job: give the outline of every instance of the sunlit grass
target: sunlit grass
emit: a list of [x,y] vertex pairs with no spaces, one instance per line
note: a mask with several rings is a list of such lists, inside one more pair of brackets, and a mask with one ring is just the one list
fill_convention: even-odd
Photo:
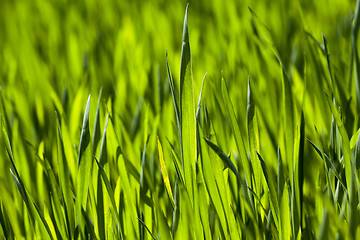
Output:
[[1,122],[0,155],[0,238],[15,239],[306,239],[360,239],[359,198],[360,151],[359,118],[359,75],[358,36],[360,3],[337,1],[287,1],[273,2],[199,1],[188,4],[179,0],[167,5],[164,1],[109,1],[105,3],[90,1],[83,3],[57,1],[50,3],[1,1],[0,6],[0,25],[4,31],[0,36],[0,110]]

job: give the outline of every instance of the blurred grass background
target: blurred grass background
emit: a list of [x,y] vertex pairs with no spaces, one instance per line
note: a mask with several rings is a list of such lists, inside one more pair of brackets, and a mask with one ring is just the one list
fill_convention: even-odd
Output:
[[[0,66],[1,88],[6,114],[11,120],[16,116],[21,123],[21,135],[36,146],[55,128],[54,109],[61,111],[69,124],[74,142],[79,140],[81,118],[75,105],[85,101],[87,93],[97,94],[100,88],[104,88],[103,95],[106,100],[110,96],[118,113],[130,123],[137,110],[137,103],[143,100],[150,105],[153,112],[158,114],[164,106],[171,107],[171,95],[168,86],[165,59],[166,49],[177,87],[180,68],[180,56],[184,1],[174,1],[170,4],[165,1],[89,1],[85,3],[66,1],[1,1]],[[307,124],[311,132],[315,123],[327,136],[330,123],[330,112],[322,95],[322,90],[330,90],[325,58],[318,57],[319,51],[315,43],[304,33],[309,31],[320,43],[322,34],[326,36],[336,77],[340,86],[355,93],[353,80],[349,84],[349,71],[351,26],[356,2],[335,0],[327,2],[315,1],[278,1],[274,2],[234,1],[219,2],[215,1],[196,1],[191,4],[189,15],[190,36],[196,100],[203,75],[208,72],[208,85],[205,89],[212,100],[211,90],[220,89],[220,79],[223,75],[231,86],[230,91],[241,125],[245,129],[245,117],[241,117],[246,110],[247,77],[251,76],[257,101],[262,109],[263,119],[270,128],[271,137],[275,137],[280,122],[281,88],[281,77],[278,62],[256,28],[248,6],[265,23],[272,35],[274,44],[282,59],[286,70],[293,79],[298,107],[302,96],[304,67],[306,57],[309,90]],[[170,108],[167,122],[173,122]],[[276,146],[268,149],[276,154]],[[348,128],[349,136],[353,129],[351,124]],[[340,103],[345,107],[347,98]]]
[[[180,68],[180,52],[184,1],[174,1],[170,4],[165,1],[88,1],[84,3],[65,1],[44,2],[40,1],[1,1],[1,15],[0,56],[2,64],[0,70],[2,92],[8,107],[8,115],[20,114],[24,120],[23,134],[30,140],[37,142],[52,124],[51,118],[54,108],[51,96],[56,95],[62,102],[65,113],[69,118],[73,102],[80,88],[95,94],[103,86],[105,96],[113,96],[122,115],[134,115],[134,104],[140,98],[147,99],[153,110],[158,112],[164,100],[169,99],[165,65],[165,49],[169,54],[169,61],[174,73],[178,73]],[[266,25],[273,36],[273,41],[282,59],[286,69],[291,75],[294,70],[303,75],[304,53],[311,59],[308,48],[315,48],[305,35],[304,30],[309,32],[321,42],[321,33],[326,36],[331,53],[331,59],[336,67],[335,73],[343,84],[347,84],[350,53],[350,41],[351,25],[356,1],[333,1],[328,2],[298,1],[255,2],[251,1],[197,1],[191,3],[190,18],[190,39],[192,51],[195,92],[199,92],[202,77],[207,71],[215,88],[219,86],[221,74],[236,87],[231,89],[238,112],[244,112],[246,97],[245,83],[249,74],[254,79],[258,100],[265,99],[271,109],[275,110],[280,103],[276,93],[280,88],[279,73],[276,62],[269,48],[264,47],[259,49],[254,31],[252,17],[247,7],[251,7]],[[308,64],[309,86],[312,90],[311,78],[328,77],[314,74],[324,62],[322,58],[315,64]],[[268,118],[269,124],[276,124],[276,115]],[[314,88],[316,93],[323,90]],[[328,126],[330,122],[321,122]],[[327,121],[320,117],[319,121]]]

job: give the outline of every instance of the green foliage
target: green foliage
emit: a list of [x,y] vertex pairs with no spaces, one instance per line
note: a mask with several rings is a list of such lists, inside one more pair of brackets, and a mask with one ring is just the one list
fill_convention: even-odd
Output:
[[49,2],[0,0],[0,114],[1,122],[0,157],[0,239],[286,239],[360,239],[360,124],[359,120],[360,92],[358,44],[360,1],[257,1],[195,1],[187,5],[181,1],[130,1],[80,2],[58,1]]

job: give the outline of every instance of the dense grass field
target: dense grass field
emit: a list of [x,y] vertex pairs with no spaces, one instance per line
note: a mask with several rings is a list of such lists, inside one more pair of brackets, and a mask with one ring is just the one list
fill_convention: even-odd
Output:
[[58,0],[50,1],[2,0],[0,7],[0,239],[309,239],[360,239],[360,137],[359,133],[360,89],[360,68],[358,32],[360,24],[360,0],[230,1],[171,1],[76,1]]

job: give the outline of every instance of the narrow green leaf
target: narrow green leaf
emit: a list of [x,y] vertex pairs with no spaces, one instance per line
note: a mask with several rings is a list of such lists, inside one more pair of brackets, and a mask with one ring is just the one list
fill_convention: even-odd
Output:
[[[270,192],[270,198],[273,203],[274,209],[275,207],[275,212],[274,219],[277,224],[279,217],[279,203],[277,194],[276,189],[276,185],[272,175],[269,175],[266,164],[259,153],[256,151],[257,154],[260,161],[261,166],[268,188]],[[285,192],[284,190],[284,192],[283,195]]]
[[[101,182],[101,174],[100,169],[98,173],[97,192],[97,202],[96,206],[97,212],[98,228],[100,240],[105,238],[106,231],[105,226],[105,217],[104,213],[105,213],[104,205],[103,186]],[[110,115],[108,113],[107,117],[104,130],[103,133],[101,145],[100,150],[99,160],[101,165],[104,165],[107,161],[107,144],[106,135],[109,118]]]
[[117,210],[115,201],[113,188],[112,188],[109,180],[103,168],[97,159],[95,158],[97,164],[99,168],[99,172],[102,178],[109,196],[111,203],[111,208],[118,222],[119,224],[120,222],[120,217]]
[[66,234],[65,220],[64,216],[62,212],[62,208],[60,200],[61,200],[61,195],[58,190],[59,189],[60,189],[58,184],[56,181],[54,173],[52,168],[48,160],[44,157],[44,160],[47,177],[47,180],[50,181],[51,196],[53,205],[53,211],[55,219],[54,227],[56,228],[56,231],[60,233],[61,238],[66,239],[64,238],[68,238]]
[[4,235],[5,239],[14,239],[14,234],[12,229],[10,225],[10,221],[8,216],[6,212],[5,210],[4,212],[4,207],[2,203],[0,205],[0,222]]
[[254,178],[255,184],[254,188],[257,195],[260,195],[262,178],[261,171],[261,167],[260,163],[257,159],[256,151],[260,151],[259,131],[257,118],[255,102],[254,103],[253,95],[250,84],[250,76],[248,79],[248,85],[247,108],[247,121],[248,137],[250,153],[250,158],[254,174]]
[[10,172],[13,178],[17,188],[22,198],[25,203],[28,210],[33,221],[34,221],[34,225],[36,222],[40,228],[41,236],[42,239],[54,239],[52,235],[48,225],[43,217],[38,210],[28,194],[25,189],[24,186],[17,176],[13,173],[11,169],[10,168]]
[[324,47],[324,54],[326,59],[328,71],[331,83],[332,92],[332,96],[335,96],[335,86],[332,72],[331,70],[330,57],[327,46],[327,42],[325,37],[323,34],[322,36]]
[[348,229],[351,239],[356,239],[356,234],[360,219],[359,216],[359,187],[357,181],[356,173],[355,171],[359,169],[360,163],[360,135],[359,135],[355,149],[355,153],[353,162],[352,163],[351,175],[351,180],[349,194],[349,229]]
[[[233,171],[237,178],[239,187],[240,186],[242,186],[242,193],[245,198],[247,203],[251,201],[248,199],[252,198],[250,196],[246,195],[246,188],[235,166],[229,158],[219,147],[214,144],[209,140],[205,139],[207,143],[224,162],[227,167],[231,169],[231,171]],[[232,219],[233,215],[226,211],[229,209],[225,208],[228,206],[224,206],[225,214],[227,214],[228,224],[229,229],[231,237],[232,235],[233,237],[236,231],[237,233],[237,229]],[[223,203],[227,201],[225,198],[222,199]]]
[[12,150],[7,132],[5,128],[5,125],[2,118],[1,120],[1,124],[3,139],[5,143],[6,150],[10,159],[13,170],[9,169],[18,190],[28,210],[33,221],[38,223],[40,228],[41,234],[41,238],[46,239],[53,239],[53,237],[47,223],[46,222],[36,207],[31,198],[26,191],[25,187],[21,179],[18,171],[15,165],[14,158]]
[[[224,207],[222,203],[219,188],[217,185],[215,173],[216,171],[216,164],[214,167],[213,165],[210,158],[206,141],[201,141],[202,154],[200,155],[202,163],[201,163],[205,184],[211,200],[214,206],[216,212],[219,218],[220,226],[218,227],[222,228],[223,232],[224,232],[225,236],[229,236],[227,231],[228,227],[227,225]],[[199,131],[199,135],[202,139],[203,135],[202,130],[200,127]]]
[[150,230],[143,221],[139,218],[136,219],[145,227],[145,228],[148,232],[152,238],[153,239],[155,240],[156,239],[153,235]]
[[293,166],[294,140],[294,128],[295,130],[294,121],[294,111],[293,98],[291,86],[291,83],[287,76],[283,67],[282,65],[282,88],[283,104],[284,114],[283,112],[284,120],[285,143],[286,153],[286,161],[289,165],[289,172],[293,172]]
[[175,234],[178,228],[180,217],[180,195],[179,188],[177,179],[175,180],[174,195],[174,204],[175,206],[173,212],[172,222],[172,226],[171,231],[173,236],[175,236]]
[[65,153],[63,141],[60,124],[59,119],[56,113],[57,123],[57,150],[58,164],[59,168],[58,171],[58,175],[62,193],[64,200],[64,206],[68,233],[68,237],[72,236],[74,229],[75,224],[74,219],[75,221],[74,212],[74,206],[70,189],[70,174]]
[[298,167],[298,184],[299,184],[298,188],[295,188],[299,190],[300,209],[300,227],[302,230],[303,223],[302,225],[303,213],[303,192],[304,172],[304,154],[305,134],[305,123],[304,114],[303,111],[301,115],[300,134],[300,143],[299,148]]
[[199,198],[200,216],[201,220],[204,230],[204,235],[205,239],[212,239],[211,234],[210,226],[209,224],[209,220],[208,205],[206,197],[207,195],[205,188],[204,183],[200,183],[198,187],[199,194]]
[[349,183],[351,182],[351,175],[352,177],[351,170],[352,165],[351,163],[351,159],[350,142],[346,130],[342,121],[339,113],[332,102],[329,96],[325,93],[327,101],[330,107],[332,113],[334,117],[339,130],[342,138],[343,149],[344,165],[345,170],[346,182]]
[[[172,96],[174,105],[176,120],[177,120],[177,124],[179,133],[179,137],[181,138],[181,129],[180,118],[180,114],[179,109],[176,98],[174,85],[172,77],[170,68],[168,63],[167,54],[167,50],[166,53],[166,63],[168,75],[169,83]],[[181,141],[181,139],[180,138],[180,143]]]
[[168,175],[164,158],[164,156],[161,143],[158,136],[157,137],[157,142],[159,158],[161,171],[165,186],[167,193],[173,208],[175,207],[174,200],[172,193],[169,179]]
[[182,50],[181,53],[180,76],[180,105],[181,139],[182,159],[186,189],[189,191],[190,200],[193,204],[194,198],[195,172],[196,150],[196,131],[195,114],[194,99],[193,82],[191,60],[191,56],[189,38],[187,19],[188,19],[188,4],[187,6],[184,20]]
[[79,224],[80,222],[80,228],[82,232],[85,229],[81,229],[85,226],[82,223],[81,209],[83,208],[86,209],[88,194],[88,188],[90,183],[92,162],[91,159],[91,149],[92,148],[88,147],[90,142],[89,119],[90,99],[90,95],[89,95],[84,115],[83,124],[80,140],[79,148],[78,163],[78,167],[76,192],[76,196],[77,218]]
[[1,123],[3,139],[4,140],[5,146],[7,152],[13,168],[15,172],[15,176],[18,178],[19,178],[19,174],[15,166],[14,159],[11,146],[10,143],[9,137],[5,128],[5,124],[3,118],[1,118]]
[[82,131],[81,133],[79,149],[78,161],[78,165],[79,167],[82,159],[82,157],[90,141],[89,121],[90,100],[91,95],[89,95],[86,106],[83,121]]
[[355,165],[351,170],[351,179],[349,193],[349,201],[348,208],[349,206],[348,215],[348,232],[350,236],[350,239],[356,240],[356,235],[357,229],[359,225],[359,212],[357,208],[358,202],[359,204],[358,193],[358,187],[355,172]]
[[92,155],[94,155],[96,151],[97,146],[100,140],[100,133],[101,135],[100,128],[100,107],[102,91],[102,87],[99,92],[99,95],[97,108],[95,118],[93,134],[92,145]]
[[198,102],[198,106],[196,112],[196,120],[198,124],[199,122],[201,127],[201,105],[202,97],[203,89],[206,77],[208,73],[206,72],[203,78],[200,92]]
[[175,169],[177,173],[177,175],[180,181],[180,183],[184,185],[185,184],[183,174],[183,172],[180,166],[178,166],[182,164],[181,163],[177,154],[175,151],[173,146],[167,138],[168,143],[170,146],[172,156],[173,164],[174,162]]
[[278,152],[277,150],[278,158],[278,171],[277,180],[278,186],[277,191],[278,199],[282,199],[281,198],[283,195],[284,187],[285,183],[284,174],[284,170],[281,155],[280,149],[278,146]]
[[226,167],[227,167],[236,175],[237,179],[242,186],[245,187],[239,174],[235,166],[227,155],[216,145],[209,140],[208,139],[204,139],[206,142],[223,161],[224,162]]
[[199,96],[198,102],[198,106],[196,112],[196,118],[195,116],[196,122],[196,138],[197,150],[197,154],[196,159],[198,159],[200,154],[201,154],[201,145],[200,143],[201,139],[199,135],[199,131],[198,128],[202,126],[201,121],[201,108],[202,94],[205,81],[205,79],[207,75],[207,73],[206,72],[203,78],[202,83],[202,84]]
[[83,219],[84,218],[88,232],[87,238],[88,236],[91,239],[96,239],[95,233],[94,231],[94,227],[85,210],[82,207],[81,211]]
[[289,195],[289,188],[288,181],[285,185],[285,191],[283,191],[282,196],[280,200],[280,207],[279,212],[280,216],[279,218],[281,223],[280,224],[281,226],[280,239],[290,239],[291,227],[291,226],[290,222],[294,222],[290,220]]
[[239,151],[241,164],[244,169],[245,177],[247,181],[251,181],[251,176],[250,167],[247,156],[245,148],[243,139],[241,135],[240,130],[237,119],[236,118],[234,109],[230,99],[228,91],[225,82],[224,78],[222,78],[221,83],[222,93],[227,111],[228,115],[229,116],[235,140],[238,150]]
[[350,140],[350,148],[352,149],[356,146],[358,139],[358,138],[360,131],[360,127],[352,136]]

